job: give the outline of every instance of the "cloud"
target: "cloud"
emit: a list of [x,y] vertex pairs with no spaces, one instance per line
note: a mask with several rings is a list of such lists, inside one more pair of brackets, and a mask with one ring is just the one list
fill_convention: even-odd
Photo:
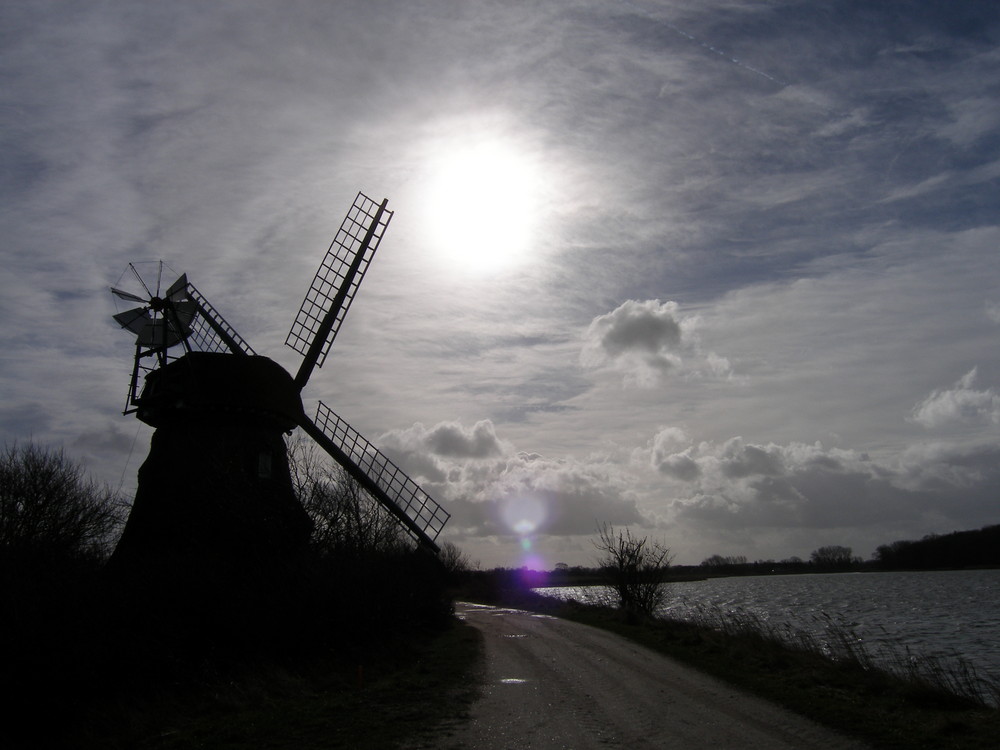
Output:
[[677,448],[675,453],[659,451],[661,431],[652,442],[652,465],[669,484],[671,520],[717,533],[725,529],[760,528],[813,529],[860,528],[872,524],[916,522],[923,518],[938,517],[950,518],[956,525],[985,511],[1000,473],[996,463],[1000,450],[991,443],[964,447],[942,445],[907,451],[891,460],[876,461],[864,452],[824,447],[821,443],[753,444],[738,437],[719,443],[708,441]]
[[519,451],[509,442],[498,437],[491,421],[483,420],[468,428],[457,422],[443,422],[430,428],[417,424],[407,429],[386,433],[379,438],[379,445],[389,456],[416,479],[453,514],[453,533],[481,536],[512,536],[538,534],[557,536],[587,535],[593,532],[597,521],[619,524],[642,524],[646,522],[629,490],[628,478],[618,465],[600,456],[588,460],[571,458],[553,459],[531,452]]
[[11,404],[0,407],[0,423],[4,424],[3,433],[6,439],[15,440],[19,437],[29,437],[46,433],[50,428],[54,421],[49,409],[37,402],[25,402],[18,404]]
[[131,449],[136,438],[119,424],[107,422],[102,429],[85,431],[72,441],[73,449],[92,453],[127,454]]
[[501,442],[497,436],[492,421],[482,420],[467,428],[456,422],[442,422],[429,428],[418,422],[409,428],[391,431],[380,436],[377,441],[379,447],[415,477],[438,485],[449,480],[451,464],[467,459],[480,460],[503,456],[512,450],[510,446]]
[[437,455],[464,458],[484,458],[502,454],[503,449],[496,435],[493,424],[488,419],[476,423],[472,428],[467,430],[457,423],[440,423],[429,431],[426,436],[426,441],[431,450]]
[[[874,537],[926,520],[919,534],[995,521],[996,453],[975,437],[996,439],[998,284],[995,146],[1000,117],[982,82],[998,79],[994,4],[925,4],[915,13],[878,3],[871,23],[778,4],[718,2],[521,4],[472,2],[458,15],[448,3],[429,0],[380,12],[365,3],[221,4],[195,10],[188,4],[92,4],[0,3],[0,23],[10,34],[0,68],[3,84],[0,225],[6,243],[0,298],[0,432],[83,451],[105,479],[132,481],[150,431],[120,414],[133,343],[115,328],[107,288],[129,261],[162,257],[192,279],[256,350],[297,367],[281,340],[318,260],[356,190],[388,199],[396,217],[335,345],[333,369],[315,374],[309,386],[382,442],[384,450],[456,514],[450,528],[507,536],[590,530],[594,520],[674,524],[695,562],[710,552],[806,554],[821,528]],[[523,266],[473,280],[440,259],[422,216],[428,176],[464,133],[510,145],[545,175],[550,189],[532,209],[542,214]],[[984,384],[954,379],[976,362]],[[724,532],[734,547],[698,550]]]
[[976,390],[972,388],[977,376],[977,369],[975,367],[956,381],[952,388],[936,390],[914,408],[910,420],[928,428],[937,428],[960,424],[975,425],[1000,425],[1000,395],[992,389]]
[[712,352],[702,355],[694,329],[700,323],[696,317],[681,318],[677,302],[653,299],[644,301],[628,300],[611,312],[597,317],[592,321],[584,335],[584,344],[581,354],[581,363],[587,368],[609,368],[623,373],[626,384],[648,387],[655,385],[668,375],[675,372],[719,376],[727,376],[732,369],[728,360]]

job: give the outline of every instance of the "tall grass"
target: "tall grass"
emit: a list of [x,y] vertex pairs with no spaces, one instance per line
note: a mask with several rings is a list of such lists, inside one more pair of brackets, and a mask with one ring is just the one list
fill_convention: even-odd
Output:
[[774,623],[758,614],[744,610],[725,610],[715,605],[693,605],[693,615],[687,621],[733,636],[757,638],[808,653],[817,654],[834,661],[852,663],[867,671],[883,672],[903,681],[917,690],[950,695],[984,707],[1000,707],[1000,678],[982,673],[968,660],[956,652],[941,656],[917,653],[907,645],[895,640],[883,629],[884,638],[874,641],[865,639],[848,623],[824,613],[813,617],[814,629],[797,627],[786,622]]

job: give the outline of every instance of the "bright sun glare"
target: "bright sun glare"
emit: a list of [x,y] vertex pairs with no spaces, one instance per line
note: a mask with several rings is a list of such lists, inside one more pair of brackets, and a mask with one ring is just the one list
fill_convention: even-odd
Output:
[[540,178],[539,171],[528,156],[499,139],[449,147],[432,161],[425,194],[427,227],[432,244],[448,262],[472,272],[483,273],[501,270],[523,260],[531,249],[537,222]]

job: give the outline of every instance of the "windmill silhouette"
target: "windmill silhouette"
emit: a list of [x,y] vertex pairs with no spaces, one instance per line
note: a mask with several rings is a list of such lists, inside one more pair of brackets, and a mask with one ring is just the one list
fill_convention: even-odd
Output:
[[392,216],[385,199],[379,204],[359,192],[311,283],[284,343],[303,356],[295,377],[271,359],[257,354],[183,274],[161,293],[163,263],[157,266],[155,284],[131,264],[126,273],[135,291],[112,287],[114,298],[139,305],[114,315],[116,322],[136,336],[134,362],[124,414],[133,414],[155,428],[148,456],[139,471],[138,488],[126,526],[111,561],[120,568],[150,560],[205,558],[237,565],[249,559],[265,561],[291,557],[306,545],[312,525],[293,491],[284,436],[298,426],[378,502],[421,547],[437,552],[436,539],[450,515],[384,454],[320,401],[312,418],[303,409],[301,393],[315,368],[322,366]]

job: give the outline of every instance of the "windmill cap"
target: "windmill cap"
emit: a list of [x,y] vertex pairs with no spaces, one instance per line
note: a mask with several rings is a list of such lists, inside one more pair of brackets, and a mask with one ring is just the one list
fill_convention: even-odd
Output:
[[245,356],[226,353],[191,352],[147,375],[144,387],[138,401],[138,418],[152,426],[158,427],[184,419],[200,416],[225,417],[269,422],[282,431],[290,430],[302,422],[304,415],[301,398],[290,374],[273,360],[262,356]]

